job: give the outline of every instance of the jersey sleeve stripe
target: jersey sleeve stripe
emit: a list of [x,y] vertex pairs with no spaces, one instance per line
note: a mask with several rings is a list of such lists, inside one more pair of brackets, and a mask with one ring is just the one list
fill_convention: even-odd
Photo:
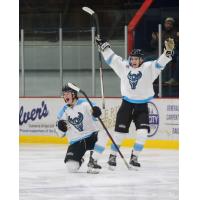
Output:
[[161,66],[157,61],[155,64],[155,67],[159,69],[163,68],[165,67]]
[[112,60],[115,54],[114,53],[106,60],[105,61],[109,66],[112,62]]
[[67,108],[66,104],[58,113],[57,116],[58,121],[61,117],[62,119],[62,117],[64,113]]

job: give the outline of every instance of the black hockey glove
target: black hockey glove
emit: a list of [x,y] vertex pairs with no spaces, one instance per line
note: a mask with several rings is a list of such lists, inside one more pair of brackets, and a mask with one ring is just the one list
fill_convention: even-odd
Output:
[[110,44],[105,40],[98,37],[96,37],[96,42],[98,46],[100,51],[104,51],[106,48],[110,48]]
[[64,132],[68,131],[67,130],[67,125],[65,120],[59,120],[57,124],[59,130],[60,130]]
[[96,106],[95,107],[94,105],[92,114],[95,118],[100,117],[100,116],[102,113],[100,108]]

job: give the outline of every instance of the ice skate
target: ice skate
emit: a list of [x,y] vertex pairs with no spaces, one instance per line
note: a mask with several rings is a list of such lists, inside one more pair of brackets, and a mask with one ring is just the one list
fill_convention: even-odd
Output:
[[129,164],[130,164],[131,169],[133,169],[138,170],[141,166],[139,162],[138,161],[137,155],[136,157],[134,154],[132,154],[130,160]]
[[87,164],[88,168],[87,173],[98,174],[99,173],[101,168],[103,168],[101,166],[97,164],[97,160],[94,160],[91,155],[90,158],[88,165]]
[[117,164],[116,163],[116,155],[114,155],[110,154],[108,163],[109,167],[109,169],[113,171],[114,170],[115,170]]

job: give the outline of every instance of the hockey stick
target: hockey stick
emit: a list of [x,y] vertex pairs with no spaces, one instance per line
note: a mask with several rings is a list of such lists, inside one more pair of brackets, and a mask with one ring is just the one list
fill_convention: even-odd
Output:
[[[111,140],[113,144],[117,150],[123,160],[125,164],[128,169],[131,169],[124,157],[119,148],[116,144],[111,135],[107,129],[105,125],[100,117],[97,117],[103,127],[106,132],[108,136]],[[78,92],[82,93],[87,100],[93,110],[93,106],[90,100],[84,91],[79,88],[71,83],[68,83],[68,86],[72,89]]]
[[[103,77],[102,62],[102,57],[100,52],[98,52],[99,59],[100,65],[100,69],[99,67],[100,73],[100,80],[101,88],[102,104],[102,108],[105,109],[105,103],[104,92]],[[96,24],[97,36],[96,34],[97,38],[100,38],[100,34],[99,21],[98,16],[93,10],[88,7],[82,7],[82,10],[86,12],[92,16]]]

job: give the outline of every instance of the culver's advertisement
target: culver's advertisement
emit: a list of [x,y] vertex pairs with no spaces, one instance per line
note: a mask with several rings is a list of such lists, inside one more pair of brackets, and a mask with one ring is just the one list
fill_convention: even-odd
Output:
[[59,99],[52,99],[44,98],[46,99],[40,98],[20,98],[19,119],[19,128],[20,135],[55,135],[55,127],[56,117],[57,107],[55,107],[57,101],[61,100]]
[[[19,113],[19,131],[20,135],[38,135],[57,136],[56,130],[56,126],[57,114],[64,104],[63,98],[20,98]],[[179,130],[179,110],[178,99],[155,99],[148,103],[149,113],[150,132],[148,134],[148,139],[178,140]],[[106,109],[102,110],[102,114],[101,118],[112,135],[114,133],[114,129],[116,117],[117,112],[121,104],[121,98],[106,98]],[[135,128],[134,123],[132,123],[129,132],[130,138],[134,138],[135,134]],[[101,98],[91,98],[91,100],[101,107]]]

